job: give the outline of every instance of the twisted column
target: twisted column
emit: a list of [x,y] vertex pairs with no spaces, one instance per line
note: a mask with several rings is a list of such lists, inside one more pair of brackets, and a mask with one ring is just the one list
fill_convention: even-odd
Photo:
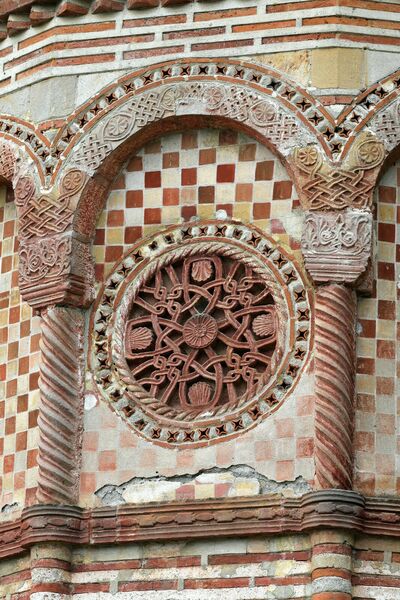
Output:
[[41,403],[38,422],[39,431],[38,478],[38,502],[72,504],[77,500],[79,475],[79,453],[81,434],[82,395],[83,389],[82,375],[83,371],[83,318],[78,310],[61,307],[48,308],[42,315],[41,327],[42,333],[40,346],[41,357],[39,387]]
[[316,487],[321,488],[335,488],[350,489],[352,484],[353,454],[352,442],[355,384],[355,334],[356,296],[354,291],[342,285],[332,284],[318,289],[316,296],[315,346],[316,402],[315,424],[316,430],[315,450],[316,472]]

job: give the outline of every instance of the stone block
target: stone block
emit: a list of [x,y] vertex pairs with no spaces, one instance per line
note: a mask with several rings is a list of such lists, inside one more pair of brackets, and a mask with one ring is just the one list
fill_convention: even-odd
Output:
[[365,83],[365,58],[363,49],[349,48],[317,48],[312,51],[311,56],[311,83],[315,88],[321,88],[357,89],[363,87]]

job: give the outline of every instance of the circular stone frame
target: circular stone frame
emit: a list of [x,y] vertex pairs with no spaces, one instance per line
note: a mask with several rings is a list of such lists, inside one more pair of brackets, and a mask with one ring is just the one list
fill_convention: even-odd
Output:
[[[310,294],[295,262],[275,241],[254,227],[226,221],[208,221],[174,226],[139,243],[119,261],[100,292],[92,314],[90,364],[96,385],[104,399],[136,432],[150,441],[164,446],[203,445],[232,437],[253,427],[282,404],[283,400],[293,389],[308,357],[313,335],[310,317]],[[267,383],[250,398],[241,399],[233,406],[228,403],[203,412],[168,409],[136,382],[125,356],[125,330],[132,304],[143,283],[161,266],[171,264],[183,257],[199,254],[206,256],[220,255],[242,262],[260,276],[271,290],[278,317],[278,334],[274,357],[273,370]]]

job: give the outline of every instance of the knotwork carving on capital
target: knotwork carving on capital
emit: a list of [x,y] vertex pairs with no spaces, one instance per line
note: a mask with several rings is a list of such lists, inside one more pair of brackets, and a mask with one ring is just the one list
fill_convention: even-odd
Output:
[[383,144],[371,133],[360,134],[359,139],[353,144],[351,151],[344,163],[336,164],[326,161],[316,146],[309,146],[295,149],[292,155],[292,163],[299,183],[300,199],[304,208],[308,210],[342,210],[348,208],[369,208],[372,203],[372,193],[378,173],[386,154]]
[[310,211],[306,212],[302,237],[302,250],[306,268],[316,283],[325,283],[330,282],[354,284],[366,269],[371,256],[372,242],[372,216],[371,212],[354,209],[348,209],[344,211],[336,212]]
[[66,172],[61,179],[59,186],[55,186],[50,190],[44,193],[37,189],[33,177],[29,174],[21,176],[15,184],[15,196],[19,214],[19,238],[24,240],[51,235],[64,232],[71,226],[75,209],[78,202],[79,194],[86,182],[86,174],[76,169],[71,169]]

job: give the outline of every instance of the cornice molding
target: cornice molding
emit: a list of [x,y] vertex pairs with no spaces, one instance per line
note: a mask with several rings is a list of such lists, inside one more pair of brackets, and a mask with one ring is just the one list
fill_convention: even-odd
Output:
[[346,530],[356,533],[400,538],[400,499],[373,497],[366,498],[356,492],[335,489],[311,492],[299,498],[282,498],[275,496],[261,496],[253,498],[242,498],[144,505],[126,505],[85,509],[76,506],[58,505],[36,505],[25,508],[19,518],[0,525],[0,559],[20,554],[35,543],[49,542],[82,545],[92,545],[154,541],[208,539],[239,536],[308,533],[321,528]]

